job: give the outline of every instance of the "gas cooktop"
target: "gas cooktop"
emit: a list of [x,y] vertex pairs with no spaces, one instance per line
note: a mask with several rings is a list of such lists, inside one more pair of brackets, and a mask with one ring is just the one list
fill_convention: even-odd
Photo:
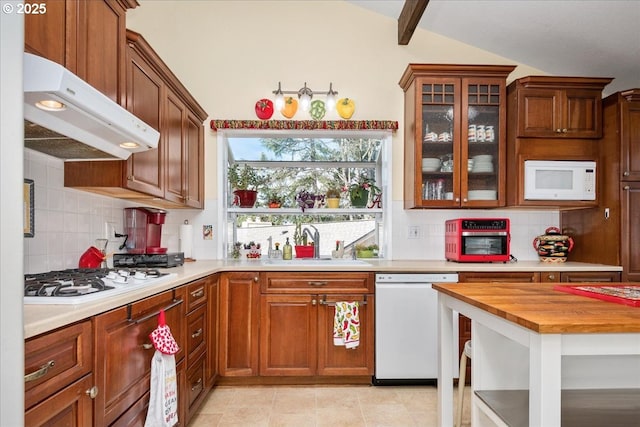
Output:
[[106,268],[102,269],[70,269],[45,273],[25,274],[24,289],[24,304],[79,304],[121,294],[147,286],[162,283],[176,276],[176,273],[163,273],[156,269],[142,268],[125,268],[111,269]]

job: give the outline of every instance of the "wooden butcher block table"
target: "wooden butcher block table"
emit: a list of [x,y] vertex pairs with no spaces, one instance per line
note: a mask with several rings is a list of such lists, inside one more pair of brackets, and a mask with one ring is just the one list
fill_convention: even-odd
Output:
[[[453,310],[472,319],[472,426],[582,426],[640,426],[640,308],[589,296],[576,295],[555,289],[553,284],[491,283],[433,284],[439,295],[440,360],[438,390],[440,426],[452,425],[453,388],[451,383],[439,379],[452,377],[453,350],[449,344],[453,339]],[[571,286],[594,286],[590,283]]]

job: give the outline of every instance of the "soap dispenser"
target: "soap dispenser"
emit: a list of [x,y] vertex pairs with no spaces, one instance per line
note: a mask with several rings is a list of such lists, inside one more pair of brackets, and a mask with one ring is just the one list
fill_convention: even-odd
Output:
[[292,260],[292,249],[293,249],[289,242],[289,238],[287,236],[286,241],[286,242],[283,248],[283,259],[286,260]]

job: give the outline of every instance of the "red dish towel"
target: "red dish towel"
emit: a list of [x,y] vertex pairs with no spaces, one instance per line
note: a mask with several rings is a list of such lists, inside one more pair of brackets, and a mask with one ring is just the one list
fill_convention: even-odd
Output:
[[346,348],[353,349],[357,348],[359,344],[360,333],[359,320],[359,306],[358,302],[349,302],[343,301],[335,303],[334,329],[333,333],[334,345],[339,346],[345,346]]

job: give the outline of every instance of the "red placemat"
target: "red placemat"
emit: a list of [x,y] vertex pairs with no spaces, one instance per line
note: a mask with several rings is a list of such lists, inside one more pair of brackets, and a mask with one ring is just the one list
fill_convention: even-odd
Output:
[[553,288],[555,290],[589,297],[631,306],[636,307],[640,307],[640,285],[631,285],[627,284],[615,285],[608,284],[604,285],[580,285],[576,286],[558,285]]

